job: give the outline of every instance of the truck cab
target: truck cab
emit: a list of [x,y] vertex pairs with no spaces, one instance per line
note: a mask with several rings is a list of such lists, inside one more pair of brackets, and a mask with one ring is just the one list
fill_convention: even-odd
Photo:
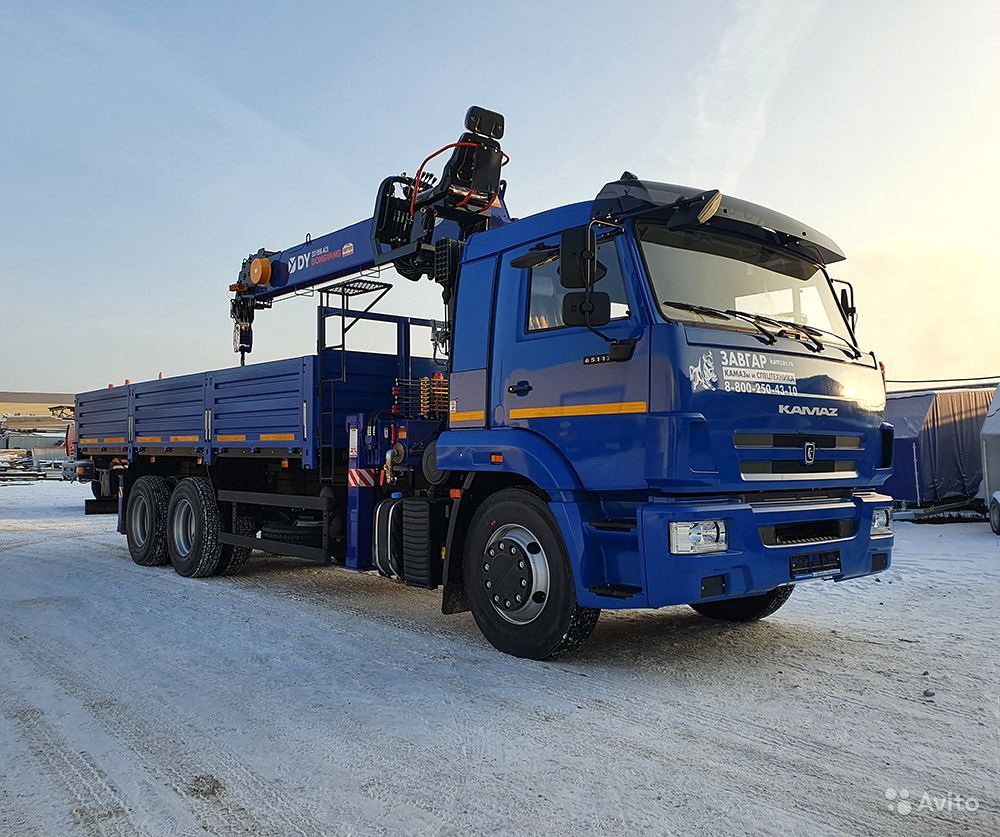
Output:
[[[471,238],[465,250],[456,304],[449,429],[437,440],[437,466],[464,473],[523,477],[544,494],[572,554],[576,598],[582,606],[605,609],[690,604],[721,613],[720,602],[784,594],[794,583],[821,578],[841,581],[885,570],[891,555],[890,499],[876,492],[891,470],[892,430],[885,422],[885,383],[876,357],[857,348],[849,307],[838,298],[825,266],[844,257],[831,240],[791,218],[724,196],[711,221],[671,228],[672,207],[698,191],[628,178],[605,186],[595,201],[559,208]],[[582,323],[573,308],[581,294],[561,282],[562,237],[595,221],[596,278],[591,293],[605,295],[601,325]],[[617,360],[610,347],[623,345],[628,356]]]

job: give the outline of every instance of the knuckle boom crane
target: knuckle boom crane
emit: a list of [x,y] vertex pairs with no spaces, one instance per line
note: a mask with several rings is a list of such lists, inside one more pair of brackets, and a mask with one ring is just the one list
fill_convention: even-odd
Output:
[[[440,285],[447,312],[450,306],[462,245],[472,234],[511,222],[504,201],[506,183],[501,178],[501,168],[509,159],[499,144],[504,132],[504,117],[475,105],[466,112],[464,133],[455,141],[426,156],[412,177],[404,174],[385,177],[378,189],[372,218],[276,252],[262,248],[244,259],[237,281],[231,285],[231,316],[234,322],[234,350],[241,355],[241,366],[253,347],[254,311],[269,308],[275,299],[374,268],[391,265],[402,276],[415,281],[426,275]],[[428,163],[445,152],[451,152],[439,179],[425,170]]]

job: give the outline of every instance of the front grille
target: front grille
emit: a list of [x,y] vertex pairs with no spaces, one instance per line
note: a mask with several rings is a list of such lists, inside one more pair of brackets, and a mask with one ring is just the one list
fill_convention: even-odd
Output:
[[807,442],[812,442],[818,450],[860,450],[862,446],[861,436],[822,434],[817,435],[789,433],[734,433],[734,443],[737,448],[769,448],[802,449]]
[[800,476],[804,477],[827,474],[840,477],[856,475],[856,460],[832,460],[826,459],[816,461],[810,464],[794,460],[748,460],[740,462],[740,473],[746,479],[765,479],[772,476]]
[[763,544],[767,546],[780,546],[819,543],[853,537],[855,533],[855,521],[851,519],[834,519],[828,520],[797,522],[759,527],[759,533]]
[[[775,433],[735,432],[733,438],[740,461],[739,467],[742,478],[747,481],[792,480],[816,477],[850,478],[857,476],[857,461],[853,459],[832,459],[827,452],[861,452],[864,448],[863,437],[856,434],[808,433],[786,432]],[[761,459],[751,458],[762,454],[753,451],[782,451],[797,454],[789,458]],[[814,461],[808,463],[804,460],[810,454]]]

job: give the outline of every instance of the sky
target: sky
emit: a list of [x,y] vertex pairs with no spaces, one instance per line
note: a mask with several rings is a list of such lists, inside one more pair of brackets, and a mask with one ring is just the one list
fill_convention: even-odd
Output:
[[[994,196],[1000,193],[1000,3],[782,0],[605,4],[582,2],[405,3],[123,2],[91,3],[2,0],[0,30],[0,390],[80,391],[122,382],[233,365],[227,289],[248,253],[285,248],[368,217],[382,177],[414,168],[427,153],[459,136],[466,107],[475,103],[506,114],[508,208],[517,217],[592,197],[625,169],[647,179],[718,189],[795,217],[833,237],[849,257],[831,273],[856,285],[860,342],[885,362],[892,380],[1000,375],[1000,290],[992,260]],[[257,316],[254,361],[315,351],[314,301],[292,298]],[[437,286],[400,280],[382,306],[417,316],[441,316]],[[356,348],[378,348],[382,333],[359,333]]]

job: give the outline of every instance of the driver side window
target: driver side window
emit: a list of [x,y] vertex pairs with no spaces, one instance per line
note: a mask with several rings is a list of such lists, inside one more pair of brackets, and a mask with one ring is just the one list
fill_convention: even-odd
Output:
[[[558,271],[558,258],[530,270],[528,305],[527,332],[534,332],[561,328],[565,325],[562,318],[563,296],[574,291],[561,286]],[[598,260],[608,271],[595,285],[593,289],[608,293],[611,299],[611,320],[628,318],[630,314],[623,275],[614,239],[601,242],[598,248]]]

